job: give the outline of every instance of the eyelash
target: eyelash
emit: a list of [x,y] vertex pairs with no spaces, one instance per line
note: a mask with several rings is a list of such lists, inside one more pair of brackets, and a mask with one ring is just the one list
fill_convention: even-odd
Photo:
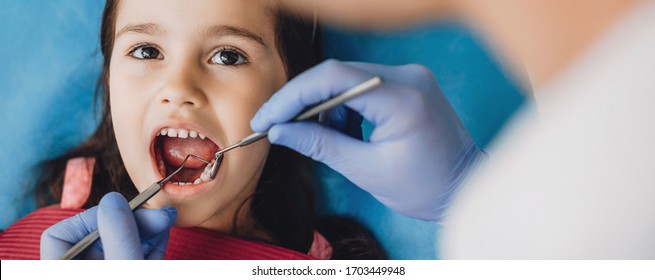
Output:
[[223,46],[213,52],[209,60],[211,64],[211,61],[215,56],[224,51],[228,51],[233,52],[237,54],[243,58],[243,63],[239,64],[231,65],[219,64],[217,65],[231,66],[235,67],[247,64],[249,64],[249,59],[244,53],[244,52],[235,47],[227,46]]
[[148,60],[150,59],[146,59],[134,57],[134,52],[140,48],[147,47],[151,47],[155,49],[161,54],[161,52],[157,46],[150,43],[138,43],[129,48],[129,50],[125,55],[129,57],[130,58],[137,60]]
[[[214,51],[208,61],[212,64],[237,67],[238,66],[246,64],[249,64],[249,59],[242,51],[235,47],[227,46],[223,46],[218,49]],[[228,51],[233,52],[237,54],[243,58],[243,63],[239,64],[232,65],[220,64],[211,62],[214,57],[224,51]],[[150,43],[138,43],[129,48],[129,51],[125,55],[133,59],[142,61],[143,60],[149,60],[151,59],[138,58],[133,55],[135,51],[136,51],[140,48],[146,47],[150,47],[155,48],[161,55],[161,52],[157,46]]]

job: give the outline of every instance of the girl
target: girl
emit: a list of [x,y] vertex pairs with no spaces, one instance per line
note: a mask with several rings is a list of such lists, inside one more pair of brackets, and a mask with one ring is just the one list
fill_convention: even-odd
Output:
[[[46,202],[61,200],[69,201],[64,185],[84,185],[84,180],[68,178],[87,178],[92,187],[84,207],[95,206],[106,193],[116,191],[130,199],[180,166],[182,158],[190,153],[209,160],[215,152],[251,133],[248,123],[259,107],[289,79],[319,62],[321,50],[312,25],[279,11],[269,0],[207,0],[185,1],[136,0],[128,1],[109,0],[106,4],[101,26],[101,48],[105,60],[101,80],[104,117],[96,133],[79,147],[60,158],[47,163],[39,188]],[[203,236],[221,234],[273,245],[281,258],[290,258],[284,248],[306,254],[326,237],[330,254],[313,257],[383,259],[383,253],[371,235],[350,220],[331,218],[318,221],[315,216],[308,159],[290,150],[262,141],[231,152],[224,157],[214,181],[200,179],[204,164],[193,160],[146,204],[146,208],[158,208],[168,205],[174,206],[179,212],[170,240],[184,239],[184,235]],[[172,255],[167,252],[168,258],[230,258],[229,253],[220,255],[193,255],[183,252]],[[181,228],[200,228],[205,231],[186,231]],[[249,257],[236,254],[237,259]]]

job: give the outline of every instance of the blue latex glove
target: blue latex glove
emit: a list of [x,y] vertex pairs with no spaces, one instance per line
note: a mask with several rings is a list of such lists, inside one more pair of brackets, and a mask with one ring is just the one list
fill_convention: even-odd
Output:
[[58,259],[70,248],[95,229],[99,229],[100,239],[90,246],[77,257],[83,259],[163,259],[165,253],[169,232],[177,216],[177,211],[174,207],[168,206],[158,209],[139,209],[132,212],[126,200],[121,194],[113,192],[104,196],[98,205],[52,226],[42,234],[41,243],[41,259]]
[[[268,136],[270,142],[288,147],[325,164],[340,173],[356,185],[367,191],[386,206],[410,217],[435,221],[440,218],[453,192],[483,152],[477,148],[427,68],[418,65],[390,66],[329,60],[303,73],[289,82],[262,106],[250,123],[252,129],[258,133],[270,128]],[[320,119],[329,123],[329,127],[312,122],[286,123],[307,107],[330,97],[370,78],[375,75],[381,76],[385,82],[381,87],[346,103],[348,107],[359,113],[375,126],[368,143],[336,131],[345,128],[343,110],[334,110]]]

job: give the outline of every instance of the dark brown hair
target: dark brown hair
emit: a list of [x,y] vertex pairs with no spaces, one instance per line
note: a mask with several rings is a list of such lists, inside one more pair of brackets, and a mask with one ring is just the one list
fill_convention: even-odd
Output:
[[[307,253],[313,240],[313,230],[317,228],[314,201],[312,170],[311,160],[289,149],[280,146],[272,145],[262,175],[255,192],[251,197],[251,213],[260,225],[273,239],[273,243],[279,246]],[[69,159],[77,157],[96,157],[96,162],[94,170],[91,194],[84,207],[91,207],[98,204],[100,200],[106,193],[114,191],[122,193],[129,200],[139,193],[127,173],[121,159],[114,134],[110,110],[108,81],[110,61],[114,42],[116,12],[118,0],[107,0],[103,15],[100,38],[100,45],[104,60],[102,73],[100,77],[96,93],[102,98],[102,120],[94,134],[84,143],[60,157],[44,163],[42,167],[42,175],[37,185],[38,201],[41,206],[60,201],[66,163]],[[275,26],[277,48],[285,65],[289,80],[303,71],[319,63],[321,59],[321,41],[320,30],[315,30],[313,24],[293,15],[277,10]],[[371,253],[364,258],[383,258],[384,254],[375,240],[367,231],[352,231],[358,234],[357,240],[366,240],[364,248],[370,248]],[[237,232],[236,215],[233,235],[248,238],[248,232]],[[333,258],[350,258],[363,256],[347,254],[333,254]],[[331,240],[336,234],[327,234],[326,238],[336,246],[339,240]],[[322,227],[321,232],[328,232],[336,226]],[[337,236],[343,240],[342,235]]]

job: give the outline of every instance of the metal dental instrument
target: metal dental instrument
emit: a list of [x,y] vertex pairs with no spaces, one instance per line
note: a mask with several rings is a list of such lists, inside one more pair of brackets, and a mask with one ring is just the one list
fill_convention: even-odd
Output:
[[[295,122],[298,121],[303,121],[313,117],[321,113],[344,103],[369,91],[381,85],[383,80],[378,76],[374,76],[374,77],[359,84],[329,99],[318,104],[303,112],[292,120]],[[241,139],[236,143],[228,147],[217,152],[214,157],[212,163],[207,167],[212,169],[209,174],[211,181],[215,178],[216,174],[224,153],[239,147],[243,147],[251,144],[257,141],[267,137],[268,130],[263,132],[254,133]]]
[[[163,179],[154,183],[129,202],[129,206],[133,211],[142,205],[159,192],[164,185],[171,180],[171,178],[183,169],[188,159],[192,157],[207,164],[211,163],[193,154],[188,154],[183,161],[180,167]],[[74,258],[89,246],[99,239],[99,231],[96,229],[68,250],[59,260],[70,260]]]

